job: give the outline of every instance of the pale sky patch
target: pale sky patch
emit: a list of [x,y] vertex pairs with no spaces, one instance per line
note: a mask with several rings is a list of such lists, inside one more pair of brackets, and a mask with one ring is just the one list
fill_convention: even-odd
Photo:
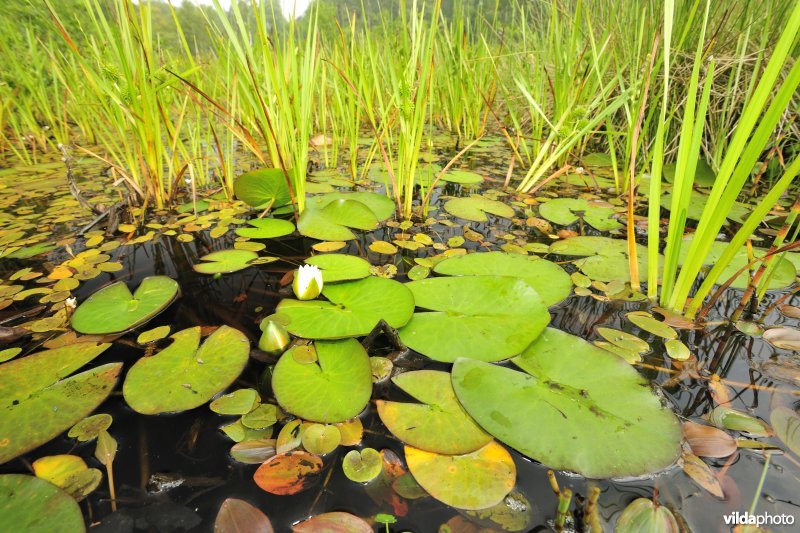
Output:
[[[312,0],[280,0],[279,3],[282,13],[287,20],[293,15],[296,17],[301,17],[306,11],[310,5]],[[202,5],[213,6],[213,0],[187,0],[197,5]],[[227,10],[230,6],[231,0],[219,0],[221,6]]]

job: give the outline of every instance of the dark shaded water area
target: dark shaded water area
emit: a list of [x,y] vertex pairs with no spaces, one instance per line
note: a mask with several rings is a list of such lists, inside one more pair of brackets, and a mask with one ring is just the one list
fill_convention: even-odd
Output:
[[[135,413],[125,403],[120,392],[125,372],[145,352],[133,342],[117,342],[92,365],[121,361],[126,364],[114,394],[95,411],[112,414],[114,421],[110,431],[120,446],[114,466],[119,511],[111,514],[106,481],[80,505],[93,531],[211,531],[217,512],[225,498],[241,498],[268,514],[277,531],[288,531],[293,523],[323,512],[341,510],[368,519],[378,513],[391,513],[398,518],[388,531],[433,532],[459,512],[429,497],[406,501],[407,508],[396,508],[373,500],[364,486],[348,480],[341,470],[341,459],[350,447],[340,447],[325,458],[325,471],[316,486],[294,496],[273,496],[258,488],[252,478],[257,466],[235,462],[228,453],[233,442],[218,428],[237,419],[211,413],[207,405],[175,415],[145,416]],[[231,326],[247,334],[255,347],[259,334],[258,325],[288,293],[281,285],[282,278],[311,254],[312,240],[296,236],[269,240],[261,255],[280,256],[280,260],[216,278],[196,273],[191,267],[210,251],[232,248],[233,234],[212,239],[205,231],[186,243],[169,236],[157,236],[151,241],[107,252],[125,268],[82,283],[75,293],[79,302],[102,287],[121,279],[134,288],[145,276],[166,275],[178,281],[182,294],[164,313],[122,339],[133,341],[139,332],[169,324],[174,332],[192,326]],[[743,449],[731,459],[709,460],[714,468],[726,465],[725,500],[717,499],[693,483],[679,467],[639,480],[598,480],[600,516],[606,524],[613,524],[624,508],[637,497],[650,498],[656,488],[661,502],[679,513],[692,531],[729,531],[722,518],[727,512],[748,510],[763,469],[763,454]],[[769,421],[771,395],[780,394],[797,409],[799,397],[787,393],[792,387],[760,373],[760,365],[767,360],[797,360],[797,354],[775,348],[762,339],[747,336],[725,321],[737,307],[743,292],[729,288],[709,314],[710,327],[700,330],[679,330],[681,340],[694,352],[699,363],[734,384],[733,407]],[[590,340],[599,339],[595,329],[602,326],[630,331],[650,342],[652,349],[640,369],[682,419],[696,420],[708,413],[714,404],[704,381],[687,378],[665,388],[659,387],[676,375],[659,339],[632,326],[623,316],[629,311],[649,309],[648,302],[601,301],[574,295],[551,309],[551,326]],[[800,517],[800,471],[783,455],[774,455],[756,511]],[[517,489],[534,505],[534,531],[550,530],[558,504],[546,476],[547,467],[512,451],[517,470]],[[410,399],[395,387],[385,383],[376,385],[369,407],[360,415],[365,431],[361,447],[393,450],[401,458],[403,445],[382,426],[374,408],[374,399]],[[96,468],[93,443],[79,445],[64,436],[0,467],[1,473],[27,473],[30,462],[46,455],[74,453]],[[385,227],[360,237],[339,252],[362,256],[375,266],[388,263],[387,257],[368,250],[373,240],[391,240],[399,230]],[[550,242],[512,221],[493,219],[486,223],[469,225],[492,241],[497,233],[519,231],[527,241]],[[255,387],[268,364],[252,358],[232,388]],[[560,486],[572,489],[578,503],[587,496],[590,482],[579,476],[557,473]],[[462,234],[464,221],[452,226],[435,223],[426,232],[440,241]],[[397,280],[406,281],[405,274],[419,253],[403,250],[391,259],[398,268]],[[0,261],[0,276],[6,277],[22,267],[40,265],[40,259]],[[481,159],[471,162],[499,179],[505,174],[505,162]],[[397,366],[445,369],[449,367],[412,354]],[[465,195],[461,187],[450,184],[434,195],[431,215],[436,217],[439,195]],[[797,326],[796,322],[775,312],[768,316],[766,324]],[[773,290],[762,301],[762,311],[785,293]],[[55,265],[68,257],[58,250],[47,259]],[[0,321],[20,310],[0,310]],[[467,241],[465,248],[480,250],[480,243]],[[800,296],[795,295],[785,303],[800,306]],[[614,447],[614,442],[598,441],[594,445]],[[581,531],[580,514],[572,529]],[[380,344],[371,355],[383,355]],[[80,250],[80,239],[72,248]]]

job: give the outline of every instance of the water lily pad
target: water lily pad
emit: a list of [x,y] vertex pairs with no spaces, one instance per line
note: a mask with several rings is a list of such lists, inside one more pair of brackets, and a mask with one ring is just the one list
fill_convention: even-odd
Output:
[[558,198],[542,203],[539,207],[540,215],[551,222],[562,225],[570,225],[581,219],[591,226],[600,231],[608,231],[621,228],[620,222],[612,217],[615,213],[614,209],[605,204],[600,204],[581,198]]
[[644,353],[650,350],[648,343],[633,334],[611,328],[599,327],[597,330],[598,334],[611,343],[625,350],[637,353]]
[[226,415],[243,415],[249,413],[259,405],[260,398],[256,390],[249,388],[235,390],[228,394],[223,395],[210,403],[209,408],[216,413]]
[[337,341],[319,341],[315,342],[318,358],[317,362],[303,364],[296,361],[292,354],[297,347],[292,348],[283,354],[275,367],[272,380],[272,385],[275,396],[282,408],[286,411],[307,420],[318,422],[332,423],[341,422],[353,418],[363,410],[369,400],[372,391],[371,372],[369,358],[363,347],[354,338]]
[[441,177],[442,181],[466,185],[482,183],[483,181],[483,177],[477,173],[465,170],[455,169],[457,170],[450,170]]
[[223,274],[230,273],[242,270],[251,266],[253,261],[259,257],[257,253],[249,250],[229,249],[210,253],[200,258],[201,262],[192,266],[196,272],[204,274]]
[[303,430],[301,436],[301,442],[303,446],[307,451],[316,455],[325,455],[335,450],[339,445],[341,441],[341,434],[339,430],[336,426],[316,423],[307,425]]
[[529,256],[495,251],[482,253],[473,253],[446,259],[435,266],[434,271],[439,274],[451,275],[486,275],[507,276],[519,278],[526,282],[535,289],[547,306],[551,306],[565,299],[570,293],[572,289],[572,283],[569,275],[559,265],[535,256]]
[[272,494],[283,495],[290,495],[298,493],[312,486],[317,480],[323,466],[322,458],[304,451],[294,451],[275,455],[261,465],[254,474],[254,480],[261,489]]
[[302,235],[325,241],[345,241],[354,239],[355,235],[350,229],[370,230],[375,229],[380,221],[390,217],[394,210],[394,203],[386,197],[374,193],[361,192],[357,193],[331,193],[309,199],[303,212],[298,221],[298,229]]
[[[791,285],[795,282],[797,271],[794,264],[784,257],[773,257],[771,265],[774,269],[767,288],[771,290],[782,289]],[[734,276],[738,270],[746,266],[749,262],[746,247],[742,247],[733,257],[730,263],[722,271],[717,280],[718,285],[724,283]],[[712,265],[718,262],[729,243],[716,241],[712,244],[707,256],[703,261],[704,265]],[[748,287],[750,275],[747,269],[733,281],[730,287],[738,289],[744,289]],[[689,251],[691,240],[691,236],[683,239],[677,263],[682,266],[685,261]],[[754,257],[760,257],[767,253],[767,249],[753,247]],[[760,263],[756,263],[750,267],[756,270],[760,267]]]
[[457,198],[450,200],[445,203],[444,208],[447,212],[457,217],[468,220],[478,222],[485,222],[488,220],[487,213],[493,215],[503,218],[510,218],[514,216],[514,208],[500,201],[476,196],[471,197]]
[[145,331],[138,335],[137,340],[137,344],[145,345],[162,339],[169,335],[171,328],[169,325],[164,325]]
[[305,260],[305,263],[319,267],[322,272],[323,283],[328,283],[341,281],[356,280],[369,276],[370,272],[370,263],[360,257],[343,254],[324,254],[311,257]]
[[620,358],[579,338],[554,329],[547,329],[522,355],[512,360],[523,372],[464,358],[458,359],[453,368],[453,385],[458,398],[467,411],[485,430],[522,453],[554,469],[574,471],[588,477],[600,478],[642,475],[660,470],[672,464],[680,454],[681,428],[675,415],[663,406],[636,370]]
[[256,439],[254,440],[248,440],[236,443],[230,450],[230,455],[235,460],[247,464],[261,464],[276,454],[276,441],[273,439]]
[[383,471],[383,461],[379,452],[372,448],[366,448],[362,450],[352,450],[347,453],[343,459],[342,463],[342,467],[346,477],[352,481],[359,483],[368,483],[377,477]]
[[113,420],[110,414],[101,413],[86,418],[74,425],[68,432],[68,437],[75,438],[80,442],[85,442],[97,438],[100,433],[107,430],[111,425]]
[[93,335],[102,335],[127,331],[146,322],[165,309],[177,297],[179,290],[178,284],[171,278],[164,276],[145,277],[133,295],[122,280],[107,286],[94,293],[75,310],[71,318],[71,325],[77,332]]
[[[608,282],[616,280],[626,282],[630,281],[629,268],[629,261],[626,240],[595,236],[577,236],[557,241],[550,245],[549,251],[555,254],[582,257],[573,262],[582,272],[593,280]],[[637,258],[640,276],[646,276],[648,263],[647,256],[647,248],[642,245],[636,244]],[[663,256],[659,255],[659,266],[663,261]]]
[[657,336],[668,340],[677,339],[677,332],[670,326],[664,322],[658,320],[652,315],[648,313],[640,311],[636,311],[625,314],[630,321],[641,329]]
[[199,326],[180,331],[172,335],[173,343],[154,356],[142,358],[134,364],[128,372],[123,387],[123,394],[127,403],[136,411],[142,414],[154,414],[183,411],[197,407],[207,402],[216,394],[228,387],[241,373],[249,357],[249,342],[246,336],[237,330],[226,326],[221,326],[200,345],[201,330]]
[[615,530],[616,533],[639,533],[643,532],[664,533],[676,533],[681,530],[677,521],[669,509],[654,502],[650,499],[646,498],[638,498],[628,505],[618,519]]
[[269,168],[247,172],[239,176],[234,182],[234,196],[255,208],[264,208],[268,206],[275,208],[291,204],[291,197],[284,172],[278,168]]
[[65,491],[77,501],[81,501],[89,494],[97,488],[102,479],[102,473],[95,468],[90,469],[82,458],[74,455],[63,454],[59,455],[41,457],[34,461],[32,465],[35,475],[39,478],[47,481]]
[[664,343],[669,357],[674,360],[681,361],[686,361],[691,357],[691,353],[688,347],[681,341],[677,339],[671,339]]
[[280,237],[291,234],[295,231],[295,227],[293,223],[287,220],[271,218],[249,219],[248,224],[252,227],[237,228],[235,231],[238,236],[254,239],[267,239]]
[[498,276],[464,276],[431,278],[412,282],[406,284],[413,294],[417,306],[430,311],[415,313],[411,320],[399,332],[401,338],[407,346],[437,361],[452,362],[459,356],[490,361],[498,361],[518,354],[533,341],[546,326],[550,319],[546,304],[532,287],[522,280]]
[[419,484],[435,498],[446,504],[459,509],[472,510],[487,508],[497,504],[513,489],[516,481],[516,467],[508,451],[493,441],[478,450],[464,455],[443,455],[417,449],[409,446],[405,446],[405,455],[409,470]]
[[393,378],[393,382],[400,388],[422,403],[406,403],[380,400],[376,402],[379,416],[386,427],[398,438],[405,443],[419,449],[442,454],[457,455],[472,452],[486,445],[492,437],[482,430],[466,412],[458,401],[452,387],[449,373],[431,370],[420,370],[401,374]]
[[0,464],[47,442],[90,414],[108,395],[114,387],[122,365],[118,363],[104,365],[70,377],[66,377],[107,349],[111,345],[86,342],[37,353],[3,364],[0,368],[0,408],[4,411],[0,421],[0,434],[4,443],[0,448]]
[[290,299],[283,299],[276,311],[287,318],[286,329],[296,336],[315,339],[333,339],[365,335],[369,333],[382,318],[392,327],[397,328],[406,324],[412,316],[414,305],[414,297],[409,289],[397,281],[375,277],[368,277],[361,280],[325,285],[322,294],[329,301],[319,300],[302,301]]
[[77,503],[70,495],[49,482],[32,476],[16,474],[0,475],[0,531],[40,532],[51,531],[85,532],[85,528],[83,516]]

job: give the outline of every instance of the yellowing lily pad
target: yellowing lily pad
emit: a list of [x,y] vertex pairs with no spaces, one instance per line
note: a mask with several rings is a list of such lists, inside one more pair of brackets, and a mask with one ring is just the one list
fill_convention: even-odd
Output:
[[457,397],[469,414],[487,431],[501,441],[553,469],[574,471],[588,477],[598,478],[636,476],[654,472],[669,466],[680,456],[681,428],[675,415],[663,406],[637,371],[622,359],[579,338],[554,329],[548,329],[518,357],[512,360],[523,372],[464,358],[458,359],[453,367],[452,380]]
[[413,312],[414,298],[408,288],[397,281],[375,277],[368,277],[360,280],[324,285],[322,294],[328,301],[318,299],[305,301],[285,299],[278,305],[277,312],[286,318],[286,329],[296,336],[314,339],[333,339],[364,335],[368,334],[382,318],[391,326],[397,328],[407,324]]
[[498,276],[432,277],[406,284],[413,294],[417,307],[431,311],[415,313],[406,326],[399,330],[400,337],[407,346],[437,361],[452,362],[460,356],[488,361],[498,361],[521,353],[545,328],[550,319],[546,304],[532,287],[522,280]]
[[179,292],[178,284],[171,278],[164,276],[153,276],[144,279],[137,290],[132,294],[125,283],[120,281],[103,288],[93,294],[76,309],[71,318],[71,325],[77,331],[84,334],[99,335],[124,332],[146,322],[165,309],[177,296]]
[[123,387],[123,394],[127,403],[136,411],[143,414],[155,414],[188,410],[199,406],[210,400],[214,395],[228,387],[241,373],[249,357],[249,342],[246,336],[237,330],[226,326],[221,326],[200,345],[201,327],[196,327],[183,330],[172,335],[173,343],[154,356],[144,357],[135,363],[128,372]]
[[393,378],[393,382],[404,391],[422,403],[411,403],[376,400],[378,413],[385,426],[398,438],[405,443],[420,449],[441,454],[456,455],[472,452],[488,444],[492,437],[481,429],[466,412],[458,401],[452,388],[450,374],[446,372],[430,370],[420,370],[401,374]]
[[281,356],[273,372],[272,385],[275,396],[282,408],[286,411],[307,420],[318,422],[331,423],[343,422],[356,416],[365,408],[372,392],[371,372],[369,359],[363,347],[354,338],[337,341],[317,341],[315,345],[318,357],[316,362],[300,363],[294,358],[292,352],[298,348],[293,347]]
[[421,487],[437,499],[446,504],[459,509],[470,510],[484,509],[497,504],[513,489],[516,481],[516,467],[510,454],[499,444],[493,441],[482,448],[466,455],[443,455],[417,449],[409,446],[405,446],[405,455],[409,470]]
[[295,451],[274,455],[258,468],[254,475],[254,479],[259,488],[270,493],[280,495],[289,495],[298,493],[312,486],[316,481],[323,467],[322,459],[310,453],[302,451]]

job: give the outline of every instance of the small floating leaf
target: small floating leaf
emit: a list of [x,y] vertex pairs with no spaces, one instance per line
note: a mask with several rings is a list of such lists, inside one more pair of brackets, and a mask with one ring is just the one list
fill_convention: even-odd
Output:
[[465,455],[442,455],[417,449],[409,446],[405,446],[405,455],[409,470],[419,484],[435,498],[450,506],[465,510],[483,509],[498,504],[514,487],[516,480],[516,468],[510,454],[499,444],[493,441],[478,450]]
[[551,222],[562,225],[570,225],[581,219],[591,226],[600,231],[607,231],[617,229],[622,227],[619,221],[612,217],[616,211],[605,203],[590,202],[582,198],[558,198],[542,203],[539,207],[540,215]]
[[71,438],[75,438],[80,442],[85,442],[95,439],[103,431],[107,430],[111,425],[113,420],[110,414],[101,413],[83,419],[72,427],[66,435]]
[[316,455],[325,455],[333,451],[339,446],[341,439],[341,435],[338,428],[334,425],[328,425],[315,423],[308,425],[302,429],[301,438],[302,445],[307,451]]
[[373,533],[373,528],[364,520],[349,513],[337,511],[338,512],[330,512],[321,514],[295,524],[292,529],[292,533],[320,533],[324,532],[335,533]]
[[78,501],[82,500],[98,487],[102,479],[102,473],[96,469],[89,469],[82,458],[72,455],[57,455],[42,457],[33,462],[32,466],[35,474],[38,478],[46,480],[60,488]]
[[723,431],[714,427],[699,424],[689,421],[683,422],[683,432],[686,439],[694,454],[701,457],[707,457],[718,458],[727,457],[736,452],[737,447],[736,442],[730,435]]
[[772,431],[770,427],[759,419],[748,414],[731,408],[726,406],[716,406],[707,416],[709,422],[717,427],[729,430],[743,432],[758,437],[766,437],[772,435]]
[[224,415],[244,415],[256,408],[260,401],[260,398],[256,390],[248,388],[246,389],[239,389],[233,392],[224,395],[211,402],[209,406],[213,412]]
[[167,325],[163,325],[144,332],[140,334],[137,338],[137,343],[142,345],[150,343],[164,338],[170,333],[171,327]]
[[295,227],[293,223],[286,220],[271,218],[256,219],[248,220],[248,224],[252,227],[236,228],[235,232],[238,236],[254,239],[267,239],[280,237],[291,234],[295,231]]
[[800,330],[787,327],[777,327],[768,329],[763,334],[763,338],[772,345],[778,348],[795,351],[800,351]]
[[611,328],[599,327],[597,331],[603,338],[615,345],[627,351],[638,353],[644,353],[650,350],[650,346],[647,342],[632,334]]
[[690,453],[685,452],[683,455],[683,471],[702,488],[706,490],[717,498],[724,499],[724,493],[719,481],[708,465],[695,455]]
[[343,459],[342,463],[342,467],[346,477],[352,481],[359,483],[367,483],[373,480],[382,472],[383,466],[383,461],[379,452],[372,448],[365,448],[362,450],[352,450],[347,453]]
[[234,460],[247,464],[261,464],[276,454],[276,441],[273,439],[258,439],[256,440],[248,440],[236,443],[231,449],[230,453]]
[[510,218],[514,216],[514,208],[500,201],[476,196],[472,197],[456,198],[446,202],[444,208],[447,212],[457,217],[467,220],[478,222],[486,222],[488,219],[486,213],[504,218]]
[[691,357],[691,353],[688,347],[681,341],[677,339],[671,339],[664,343],[669,357],[674,360],[681,361],[686,361]]
[[641,329],[668,340],[677,339],[677,332],[671,327],[665,323],[658,320],[647,312],[635,311],[626,314],[626,316],[630,321]]

